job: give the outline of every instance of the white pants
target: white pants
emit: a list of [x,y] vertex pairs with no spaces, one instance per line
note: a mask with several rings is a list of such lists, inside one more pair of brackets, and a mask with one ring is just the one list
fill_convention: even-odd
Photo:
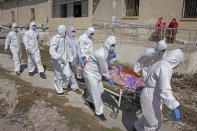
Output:
[[62,64],[56,60],[52,59],[53,66],[54,70],[54,88],[55,88],[57,93],[63,93],[63,89],[67,88],[70,82],[70,80],[72,73],[71,71],[68,63],[64,65],[65,64]]
[[162,104],[159,95],[159,93],[153,88],[146,88],[148,87],[144,88],[140,97],[140,102],[142,110],[143,115],[141,119],[140,119],[136,122],[135,123],[135,128],[139,131],[158,131],[160,128],[162,124],[162,108],[163,102]]
[[87,75],[86,72],[84,76],[85,80],[85,85],[87,86],[88,92],[88,96],[87,100],[92,103],[94,104],[95,109],[95,113],[96,115],[100,115],[103,114],[103,104],[102,99],[101,97],[104,91],[102,80],[99,80],[97,79],[93,76]]
[[39,73],[44,72],[44,70],[41,60],[40,52],[38,49],[35,53],[34,51],[34,54],[30,54],[27,50],[28,61],[28,65],[27,63],[28,69],[29,72],[33,72],[35,69],[34,63],[36,63],[37,68]]
[[19,49],[15,47],[11,47],[10,49],[12,53],[15,67],[15,71],[18,72],[20,72],[20,63],[21,65],[20,60],[20,53]]
[[77,81],[75,77],[75,73],[73,71],[71,74],[70,83],[71,81],[70,86],[73,91],[74,91],[78,89],[79,87]]

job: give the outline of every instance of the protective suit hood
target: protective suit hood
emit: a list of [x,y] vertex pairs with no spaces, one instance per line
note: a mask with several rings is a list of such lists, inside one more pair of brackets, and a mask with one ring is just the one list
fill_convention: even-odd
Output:
[[165,41],[163,40],[162,40],[158,42],[157,45],[157,49],[159,52],[163,50],[166,50],[167,49],[167,45]]
[[96,32],[94,31],[96,30],[92,27],[89,27],[86,32],[88,36],[92,33]]
[[32,27],[37,25],[36,24],[35,22],[31,22],[29,26],[29,29],[32,30]]
[[11,28],[13,29],[17,27],[17,24],[15,23],[13,23]]
[[71,34],[73,31],[77,31],[76,30],[73,26],[69,26],[67,30],[67,35],[70,39],[71,38]]
[[179,65],[182,61],[183,63],[184,58],[184,54],[183,53],[180,49],[176,49],[171,51],[165,56],[164,60],[165,60],[169,62],[171,67],[172,67],[172,69]]
[[110,46],[116,44],[116,40],[115,36],[112,36],[108,37],[106,41],[105,41],[103,46],[107,49],[108,52],[110,47]]
[[59,25],[57,31],[60,37],[64,37],[66,32],[66,26],[62,25]]
[[13,23],[11,29],[13,31],[15,31],[15,29],[17,26],[17,24],[15,23]]

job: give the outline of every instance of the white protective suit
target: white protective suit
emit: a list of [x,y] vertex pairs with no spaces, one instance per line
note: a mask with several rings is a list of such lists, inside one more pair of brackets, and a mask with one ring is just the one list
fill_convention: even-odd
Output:
[[36,25],[35,22],[31,22],[29,26],[29,30],[25,32],[24,39],[23,37],[23,42],[25,46],[28,58],[28,62],[27,67],[28,65],[28,70],[29,72],[33,72],[35,69],[34,62],[36,63],[38,70],[39,73],[44,72],[44,70],[41,60],[39,45],[39,35],[37,31],[32,30],[32,27]]
[[[82,57],[80,47],[79,40],[71,33],[74,31],[76,31],[74,27],[70,26],[69,25],[67,32],[67,37],[69,45],[70,50],[71,48],[71,54],[72,52],[73,59],[77,60],[77,58],[81,58]],[[78,89],[79,87],[77,83],[77,81],[75,77],[75,70],[73,69],[71,69],[72,73],[71,77],[70,81],[71,79],[71,89],[74,91]]]
[[22,42],[21,35],[19,31],[15,31],[15,29],[17,26],[16,22],[15,24],[14,22],[12,25],[12,31],[8,33],[8,34],[5,41],[5,45],[4,49],[8,49],[9,44],[10,45],[10,49],[12,53],[15,67],[15,71],[18,72],[20,72],[20,67],[22,54],[21,45],[22,47],[21,42]]
[[88,57],[93,51],[93,41],[91,37],[90,39],[90,34],[94,33],[95,32],[94,28],[90,27],[89,27],[87,31],[85,32],[87,33],[85,33],[79,37],[80,45],[82,56],[83,57]]
[[67,88],[69,84],[71,75],[72,73],[69,66],[69,62],[72,62],[73,58],[70,51],[68,43],[66,39],[65,32],[66,32],[66,28],[64,25],[60,25],[58,28],[58,34],[54,35],[50,41],[50,53],[54,69],[54,88],[55,88],[57,93],[63,93],[63,88]]
[[143,117],[134,124],[135,128],[139,131],[157,131],[161,127],[162,121],[162,108],[163,102],[169,109],[173,110],[179,106],[179,102],[177,101],[173,95],[172,90],[170,83],[171,78],[173,71],[173,69],[177,67],[182,61],[183,63],[184,56],[183,52],[179,49],[177,49],[170,52],[160,61],[154,64],[153,65],[149,71],[147,77],[146,81],[146,85],[144,88],[140,97],[140,102],[142,110],[143,116]]
[[87,100],[92,103],[94,104],[95,110],[95,114],[98,115],[104,114],[103,113],[103,103],[101,97],[101,96],[104,91],[103,87],[102,76],[104,76],[107,80],[110,79],[110,72],[108,68],[108,61],[107,61],[109,54],[109,49],[111,45],[116,44],[116,40],[114,36],[110,36],[104,43],[103,47],[100,48],[94,51],[87,59],[87,63],[85,67],[84,72],[85,83],[87,87],[89,96],[88,96]]
[[147,75],[148,70],[149,70],[153,63],[154,64],[157,60],[158,62],[157,58],[158,60],[160,56],[161,57],[164,53],[164,49],[165,50],[167,49],[167,45],[165,41],[163,39],[161,42],[160,40],[157,44],[157,47],[155,48],[148,48],[144,51],[143,55],[139,58],[134,66],[134,72],[136,72],[140,73],[140,70],[142,70],[142,74],[143,80],[145,80]]

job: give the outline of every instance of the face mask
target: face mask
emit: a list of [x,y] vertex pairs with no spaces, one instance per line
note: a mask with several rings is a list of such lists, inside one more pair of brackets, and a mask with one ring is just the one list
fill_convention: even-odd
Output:
[[35,31],[36,31],[36,26],[32,26],[32,30]]
[[75,32],[72,32],[71,35],[72,38],[76,37],[75,36]]
[[109,50],[110,51],[108,52],[112,54],[114,51],[114,47],[110,46]]
[[88,35],[88,38],[92,39],[94,34],[95,33],[92,33]]
[[166,50],[163,50],[159,52],[159,55],[164,54]]

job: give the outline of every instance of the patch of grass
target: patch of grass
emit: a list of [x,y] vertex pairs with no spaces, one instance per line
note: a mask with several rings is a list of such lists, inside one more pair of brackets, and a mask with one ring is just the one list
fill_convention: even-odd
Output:
[[[195,110],[190,109],[187,107],[183,105],[180,105],[179,110],[180,108],[181,117],[181,121],[182,121],[187,124],[191,126],[196,128],[197,130],[197,112],[193,111]],[[174,117],[173,110],[172,113],[171,117],[168,113],[169,109],[165,106],[163,106],[163,115],[166,119],[167,117],[167,121],[173,121]]]
[[93,131],[91,130],[98,131],[120,131],[120,129],[116,128],[107,128],[100,125],[96,117],[89,114],[83,111],[82,109],[74,107],[68,106],[64,106],[66,107],[61,108],[61,110],[59,110],[59,113],[63,115],[64,117],[65,115],[65,119],[68,120],[68,124],[67,124],[69,128],[74,129],[75,129],[79,128],[80,130],[81,131]]
[[176,72],[174,72],[172,76],[172,78],[178,78],[179,79],[184,78],[184,74]]
[[46,45],[42,45],[40,50],[42,59],[42,63],[45,69],[46,70],[51,71],[53,68],[51,61],[51,57],[49,51],[49,49],[50,47]]
[[61,105],[65,104],[64,103],[68,102],[68,99],[67,99],[63,97],[59,97],[59,96],[55,94],[50,97],[46,98],[46,102],[47,101],[51,103],[57,103]]
[[114,66],[118,66],[127,67],[129,69],[134,70],[134,65],[127,63],[122,63],[118,61],[117,61],[113,64],[111,65]]
[[172,77],[173,79],[171,81],[172,86],[173,86],[183,89],[189,89],[195,91],[197,91],[197,74],[189,75],[191,74],[180,74],[176,72],[177,73],[173,73]]
[[20,96],[18,100],[19,100],[17,105],[16,106],[14,111],[17,113],[19,112],[26,113],[30,110],[35,101],[35,100],[39,100],[39,97],[32,95],[24,95]]

